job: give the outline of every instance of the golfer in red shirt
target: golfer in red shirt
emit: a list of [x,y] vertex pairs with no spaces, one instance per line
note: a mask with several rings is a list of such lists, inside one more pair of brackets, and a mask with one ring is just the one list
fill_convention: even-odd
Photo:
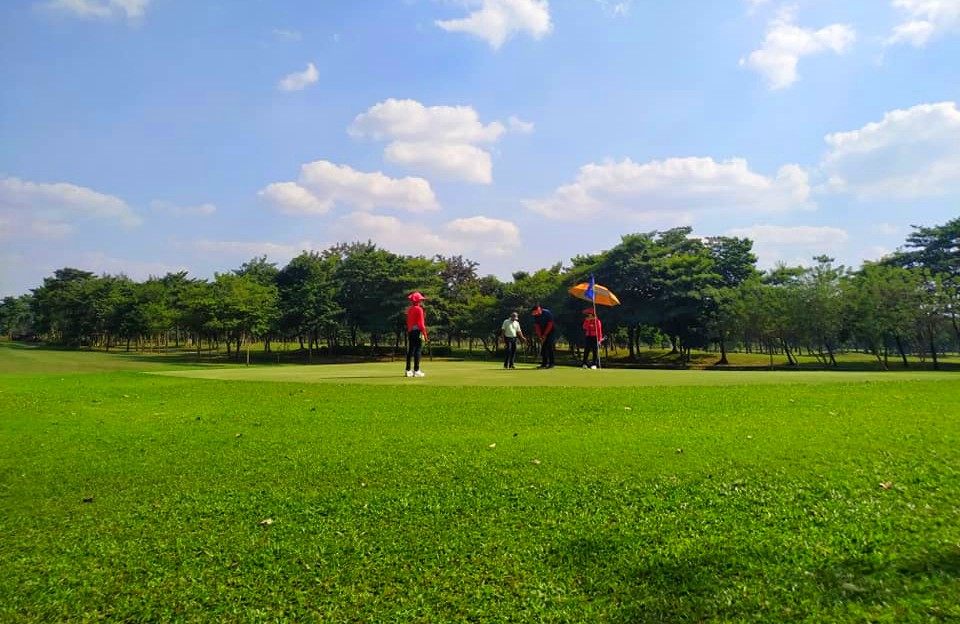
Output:
[[[417,291],[410,294],[408,298],[412,303],[407,312],[408,347],[407,352],[405,377],[424,377],[424,373],[420,369],[420,364],[423,342],[428,341],[425,319],[425,313],[421,304],[428,299]],[[413,368],[411,371],[411,358],[413,362]]]
[[[585,311],[587,315],[582,325],[585,335],[582,367],[586,368],[597,369],[599,362],[599,343],[603,341],[602,325],[593,307]],[[588,365],[588,356],[592,354],[592,365]]]

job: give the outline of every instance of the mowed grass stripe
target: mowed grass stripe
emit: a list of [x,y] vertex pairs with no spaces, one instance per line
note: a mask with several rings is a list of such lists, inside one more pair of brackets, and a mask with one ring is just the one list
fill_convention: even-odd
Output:
[[882,372],[805,370],[791,371],[764,371],[629,369],[615,368],[595,370],[564,366],[542,371],[530,364],[520,364],[516,370],[506,370],[497,362],[438,361],[423,363],[426,378],[405,378],[403,362],[329,365],[269,365],[156,372],[156,374],[203,379],[312,383],[429,386],[560,387],[701,386],[724,385],[856,383],[864,382],[960,379],[960,372],[913,371]]

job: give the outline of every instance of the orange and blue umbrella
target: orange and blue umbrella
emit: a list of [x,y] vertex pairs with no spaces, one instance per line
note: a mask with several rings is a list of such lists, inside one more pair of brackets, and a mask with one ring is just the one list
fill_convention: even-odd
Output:
[[619,305],[621,303],[615,294],[606,287],[596,283],[592,274],[589,281],[577,284],[569,289],[568,292],[575,297],[598,305],[611,306]]

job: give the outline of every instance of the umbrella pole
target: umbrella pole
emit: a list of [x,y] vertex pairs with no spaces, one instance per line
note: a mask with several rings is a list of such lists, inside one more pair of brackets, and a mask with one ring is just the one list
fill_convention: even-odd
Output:
[[[597,325],[597,333],[596,337],[597,341],[597,370],[604,368],[600,364],[600,316],[598,313],[596,317]],[[595,312],[597,308],[595,304],[593,308]]]
[[597,367],[598,371],[602,368],[601,364],[600,341],[599,335],[600,331],[600,327],[599,314],[596,305],[596,299],[595,301],[596,294],[594,290],[592,303],[595,315],[595,337],[597,349],[596,353],[597,355]]
[[[597,370],[601,369],[601,355],[600,348],[599,329],[596,337],[597,353]],[[597,316],[596,318],[598,322],[599,327],[599,317]]]

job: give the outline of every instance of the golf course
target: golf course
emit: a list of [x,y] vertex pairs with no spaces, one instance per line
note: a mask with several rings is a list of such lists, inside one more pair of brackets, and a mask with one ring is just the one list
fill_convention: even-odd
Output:
[[0,617],[5,622],[638,622],[710,621],[899,622],[954,621],[960,613],[960,375],[949,372],[740,371],[535,369],[531,363],[504,371],[497,362],[424,361],[425,378],[404,378],[401,362],[310,366],[191,364],[160,356],[50,350],[0,342]]

